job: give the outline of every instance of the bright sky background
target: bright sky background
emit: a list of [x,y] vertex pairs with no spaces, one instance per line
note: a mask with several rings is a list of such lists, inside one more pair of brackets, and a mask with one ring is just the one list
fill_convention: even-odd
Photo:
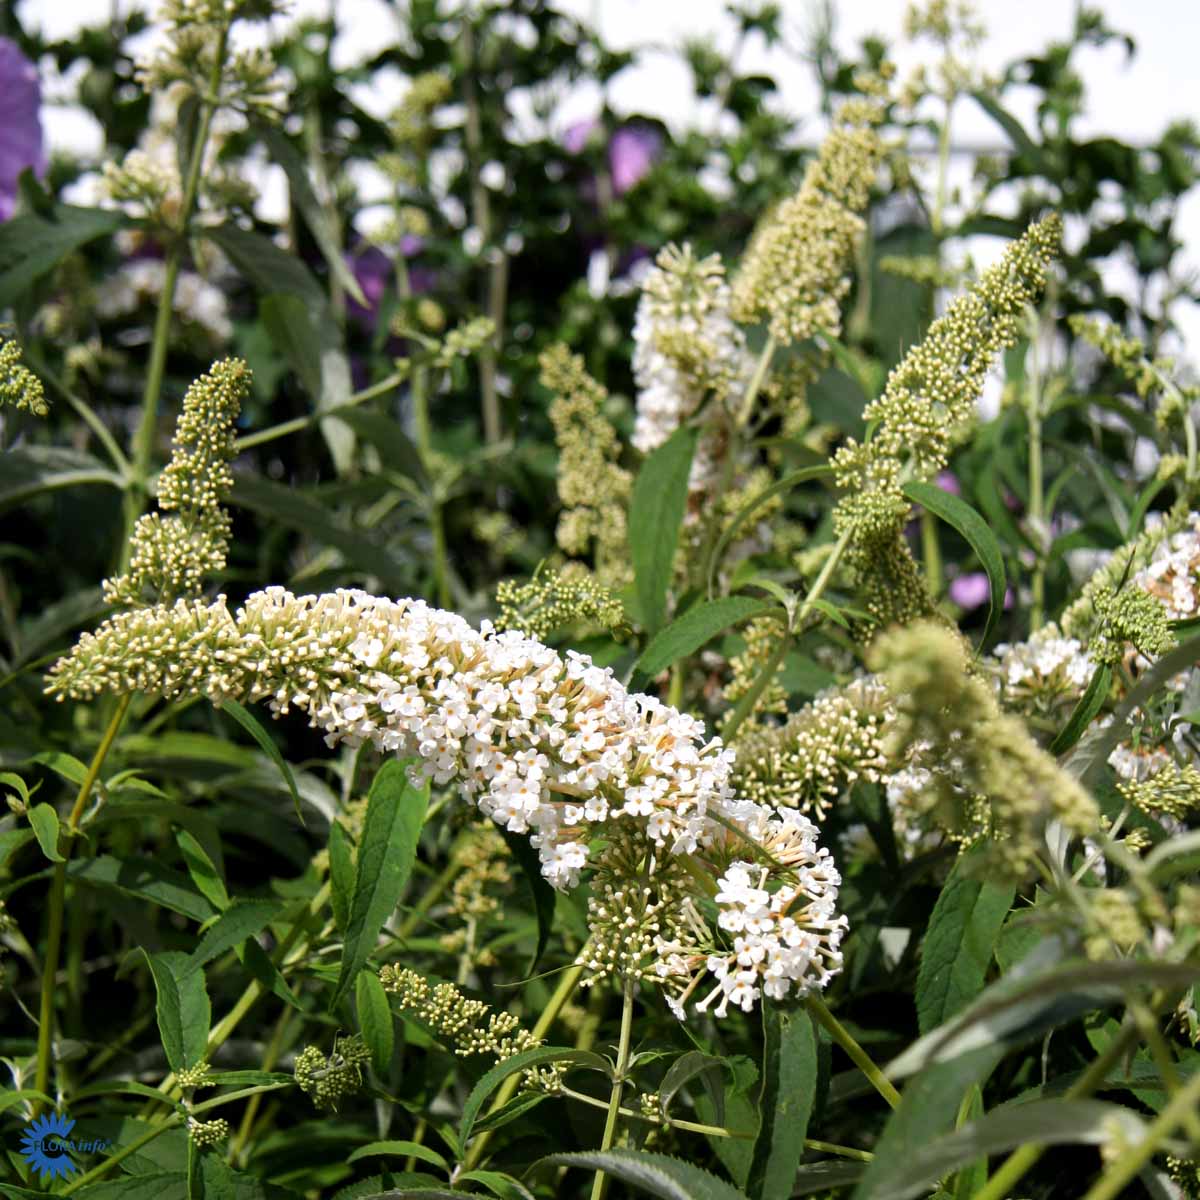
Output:
[[[1200,72],[1196,67],[1196,48],[1200,41],[1200,0],[1095,0],[1115,29],[1134,35],[1139,53],[1129,62],[1120,44],[1077,52],[1088,93],[1088,115],[1080,130],[1086,134],[1107,133],[1135,143],[1152,140],[1172,118],[1188,117],[1200,122]],[[686,37],[711,36],[723,49],[734,45],[734,23],[723,13],[723,0],[557,0],[561,8],[593,22],[612,46],[676,46]],[[980,66],[990,71],[1068,35],[1073,22],[1076,0],[977,0],[989,34],[980,54]],[[675,130],[696,122],[710,127],[711,115],[694,108],[687,68],[666,52],[650,50],[611,83],[608,100],[617,111],[659,115]],[[335,0],[343,34],[334,50],[338,65],[350,65],[378,52],[396,21],[397,7],[380,0]],[[814,112],[817,94],[810,70],[753,37],[742,48],[743,68],[769,71],[781,85],[781,107],[801,119]],[[897,44],[906,3],[901,0],[834,0],[838,46],[848,53],[870,32]],[[18,13],[27,27],[40,27],[50,36],[63,37],[85,24],[106,20],[113,5],[147,7],[136,0],[18,0]],[[95,151],[102,145],[102,133],[82,111],[65,104],[48,111],[46,122],[50,146]],[[955,113],[955,142],[1002,146],[1002,137],[981,110],[967,102]],[[1179,226],[1193,266],[1200,270],[1200,194],[1186,203]],[[586,85],[564,99],[558,114],[563,126],[597,111],[599,90]],[[398,74],[357,98],[373,111],[385,112],[404,90]],[[811,27],[815,0],[783,0],[785,23],[797,33]],[[1200,361],[1200,311],[1190,304],[1176,314],[1186,332],[1194,361]],[[332,0],[293,0],[292,11],[298,14],[325,14]],[[923,54],[903,46],[895,56],[902,76]],[[1016,115],[1027,119],[1029,106],[1013,100]],[[976,257],[990,257],[985,247]]]

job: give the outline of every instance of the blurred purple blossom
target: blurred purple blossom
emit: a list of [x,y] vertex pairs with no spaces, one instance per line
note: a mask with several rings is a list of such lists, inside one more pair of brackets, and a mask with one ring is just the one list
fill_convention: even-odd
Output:
[[[346,261],[357,281],[367,302],[365,308],[351,297],[347,297],[347,312],[360,323],[371,331],[376,327],[380,305],[388,288],[394,285],[395,265],[392,257],[377,246],[363,245],[346,256]],[[430,290],[434,281],[433,273],[426,269],[409,267],[409,281],[412,292],[417,294]],[[424,240],[414,235],[405,235],[401,242],[401,252],[407,260],[422,251]]]
[[937,476],[935,481],[937,486],[942,490],[956,496],[961,496],[961,487],[954,473],[948,470],[942,470]]
[[990,585],[987,575],[982,572],[968,572],[955,577],[949,585],[949,597],[956,605],[966,610],[973,610],[988,601],[990,594]]
[[662,152],[663,140],[661,134],[652,127],[644,125],[630,125],[617,130],[609,142],[608,153],[614,193],[619,196],[630,190],[647,175]]
[[[972,610],[988,602],[990,595],[990,585],[987,575],[983,572],[967,572],[957,576],[950,582],[948,593],[952,602],[964,610]],[[1016,600],[1011,587],[1006,590],[1003,607],[1008,611]]]
[[[645,123],[631,123],[617,129],[609,139],[607,151],[613,194],[618,197],[629,191],[646,176],[661,155],[663,147],[663,136],[657,129]],[[576,155],[583,151],[592,137],[603,130],[598,118],[587,118],[569,125],[562,135],[562,144],[569,154]]]
[[41,92],[36,66],[26,58],[17,45],[11,39],[0,37],[0,221],[7,220],[14,212],[19,174],[26,168],[31,168],[38,177],[44,175],[46,164],[40,115]]

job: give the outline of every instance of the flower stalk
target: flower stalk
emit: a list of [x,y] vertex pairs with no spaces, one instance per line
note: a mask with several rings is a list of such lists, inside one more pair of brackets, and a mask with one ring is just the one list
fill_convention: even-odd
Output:
[[[600,1147],[600,1153],[608,1151],[614,1143],[620,1116],[620,1103],[628,1070],[630,1057],[635,979],[627,976],[624,982],[622,1013],[617,1056],[614,1068],[612,1089],[605,1126]],[[604,1200],[608,1187],[608,1175],[602,1171],[596,1171],[591,1194],[591,1200]]]

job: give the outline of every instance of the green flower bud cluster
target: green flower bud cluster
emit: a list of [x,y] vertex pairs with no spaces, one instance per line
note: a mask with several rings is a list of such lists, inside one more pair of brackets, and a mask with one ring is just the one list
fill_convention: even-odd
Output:
[[[149,94],[171,89],[215,102],[216,106],[273,116],[280,112],[275,59],[262,47],[230,50],[229,31],[237,20],[268,20],[285,10],[277,0],[166,0],[158,14],[167,34],[167,45],[139,64],[135,78]],[[215,96],[212,87],[214,75],[218,81]]]
[[1184,766],[1173,761],[1144,780],[1124,780],[1118,784],[1118,790],[1127,801],[1140,810],[1155,817],[1162,815],[1184,822],[1190,813],[1200,811],[1200,770],[1190,762]]
[[500,611],[494,625],[500,630],[513,629],[543,641],[551,634],[569,627],[584,625],[613,631],[629,624],[622,604],[588,572],[575,563],[564,569],[555,569],[541,566],[526,584],[513,580],[502,581],[496,588],[496,602]]
[[436,1038],[462,1057],[480,1054],[491,1055],[500,1062],[542,1044],[521,1026],[515,1014],[493,1012],[486,1003],[466,997],[455,985],[447,983],[434,984],[412,970],[389,964],[380,969],[380,978],[385,990],[395,996],[397,1005],[427,1027]]
[[462,947],[466,935],[461,923],[481,921],[500,910],[500,903],[495,893],[511,890],[512,878],[508,848],[493,822],[474,827],[455,852],[454,859],[460,870],[453,883],[449,900],[449,912],[461,922],[452,933],[444,936],[441,943],[444,949],[455,951]]
[[845,103],[835,117],[834,125],[807,168],[799,191],[767,213],[752,237],[732,286],[731,313],[735,320],[748,324],[765,319],[771,335],[783,345],[806,340],[821,331],[835,338],[841,329],[840,305],[850,288],[849,268],[865,225],[861,213],[866,207],[884,146],[876,129],[883,117],[883,105],[875,98],[857,98]]
[[1128,952],[1138,946],[1147,935],[1148,927],[1137,898],[1126,889],[1120,888],[1093,889],[1086,893],[1086,919],[1088,930],[1084,940],[1084,949],[1089,958],[1096,960],[1112,959],[1114,955]]
[[219,1118],[206,1122],[202,1122],[193,1117],[189,1117],[186,1126],[189,1138],[193,1144],[202,1149],[214,1147],[224,1141],[230,1136],[231,1130],[229,1123],[223,1118]]
[[[730,677],[723,688],[723,699],[730,709],[726,714],[726,720],[732,715],[734,706],[750,691],[762,673],[784,634],[784,628],[778,620],[765,617],[750,621],[741,633],[745,643],[745,650],[729,660]],[[787,712],[788,696],[776,673],[756,701],[750,716],[759,717]]]
[[[1075,335],[1095,347],[1132,383],[1139,398],[1148,399],[1154,392],[1163,390],[1165,381],[1169,380],[1175,369],[1175,361],[1166,357],[1152,358],[1143,342],[1124,333],[1117,325],[1075,313],[1067,322]],[[1165,425],[1171,406],[1167,403],[1166,410],[1159,408],[1159,422]],[[1198,393],[1191,389],[1192,399]]]
[[635,834],[617,832],[596,862],[588,905],[588,922],[592,937],[577,961],[587,967],[589,973],[580,986],[589,987],[604,979],[645,979],[658,987],[665,986],[661,968],[663,947],[695,949],[698,933],[702,942],[710,940],[699,919],[687,920],[692,907],[683,867],[674,855],[655,855],[653,846]]
[[948,768],[931,772],[929,786],[910,797],[925,816],[961,843],[992,839],[992,866],[1017,879],[1028,872],[1044,843],[1045,823],[1056,818],[1073,835],[1090,835],[1099,828],[1100,815],[1094,799],[1035,742],[1020,719],[1001,712],[992,686],[971,672],[969,651],[960,636],[938,623],[925,621],[881,635],[869,649],[868,666],[882,674],[898,714],[888,750],[897,757],[916,744],[922,744],[922,760]]
[[608,588],[619,589],[631,580],[627,549],[627,507],[632,485],[631,474],[617,463],[621,447],[615,429],[603,412],[607,391],[587,373],[582,357],[572,355],[561,343],[544,352],[540,360],[542,385],[555,394],[549,412],[559,450],[558,491],[563,508],[557,527],[557,542],[566,554],[583,559],[591,552],[598,581]]
[[142,516],[135,526],[128,573],[104,583],[105,599],[112,604],[134,607],[151,603],[169,603],[180,597],[199,595],[207,577],[224,568],[231,521],[221,504],[234,484],[229,462],[234,456],[236,419],[252,383],[250,369],[239,359],[220,360],[188,389],[176,431],[172,459],[158,480],[158,513]]
[[[425,159],[437,134],[432,118],[437,108],[449,101],[452,95],[452,83],[447,76],[437,72],[425,72],[412,78],[407,92],[391,115],[388,125],[396,150],[381,156],[378,161],[381,168],[398,183],[408,185],[418,184]],[[415,229],[408,232],[420,233]]]
[[1145,658],[1154,660],[1175,646],[1176,640],[1168,624],[1167,613],[1159,599],[1136,586],[1126,586],[1117,591],[1105,587],[1097,589],[1093,595],[1095,610],[1101,624],[1099,634],[1089,647],[1089,653],[1098,662],[1114,666],[1124,658],[1127,645],[1132,644]]
[[348,1038],[336,1039],[333,1051],[327,1058],[318,1047],[308,1045],[296,1056],[293,1071],[297,1084],[310,1098],[317,1108],[335,1110],[344,1098],[359,1091],[363,1082],[363,1072],[370,1058],[370,1052],[361,1036],[356,1034]]
[[448,369],[456,360],[468,358],[477,353],[493,337],[495,330],[495,323],[489,317],[476,317],[449,331],[446,335],[433,355],[432,364],[435,368]]
[[825,816],[832,802],[858,780],[877,782],[890,763],[886,750],[894,718],[886,690],[875,679],[865,678],[838,689],[824,693],[792,715],[783,725],[752,725],[739,738],[733,780],[738,793],[758,803],[797,808],[819,820]]
[[26,411],[38,417],[45,417],[49,411],[42,382],[22,363],[20,344],[13,340],[3,340],[0,344],[0,408],[7,406]]
[[1137,537],[1115,552],[1106,564],[1094,573],[1082,589],[1079,596],[1061,615],[1059,623],[1065,636],[1085,638],[1096,625],[1097,598],[1101,593],[1116,591],[1126,579],[1133,577],[1149,564],[1159,550],[1169,548],[1170,539],[1194,523],[1186,498],[1181,497],[1170,509],[1155,520],[1149,520]]
[[213,1086],[210,1082],[211,1069],[209,1063],[202,1062],[194,1066],[180,1069],[176,1074],[176,1082],[182,1090],[187,1091]]
[[900,533],[911,507],[902,489],[906,481],[932,479],[947,463],[951,450],[964,439],[976,420],[976,404],[995,356],[1018,341],[1025,309],[1045,287],[1047,267],[1060,245],[1061,219],[1053,214],[1028,229],[966,294],[960,295],[891,372],[883,394],[867,406],[863,416],[874,431],[865,443],[852,438],[832,458],[837,483],[845,492],[834,512],[834,530],[851,536],[850,558],[861,579],[867,608],[880,623],[907,621],[931,612],[932,606],[915,563]]

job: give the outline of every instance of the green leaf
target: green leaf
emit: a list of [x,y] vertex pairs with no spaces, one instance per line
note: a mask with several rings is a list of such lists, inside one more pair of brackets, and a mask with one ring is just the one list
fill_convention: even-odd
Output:
[[705,572],[708,593],[711,597],[715,587],[716,574],[726,549],[737,533],[755,512],[770,500],[789,491],[803,483],[832,475],[832,468],[827,464],[820,464],[792,472],[757,494],[742,507],[722,531],[710,555]]
[[0,454],[0,511],[19,505],[41,494],[82,485],[104,485],[119,489],[123,486],[120,476],[108,469],[98,460],[84,453],[59,447],[43,446],[19,446]]
[[832,1159],[804,1165],[800,1167],[793,1185],[792,1197],[802,1197],[818,1193],[826,1194],[833,1190],[847,1187],[860,1179],[864,1170],[864,1164]]
[[713,1103],[716,1115],[715,1124],[724,1125],[724,1079],[725,1059],[691,1049],[675,1060],[665,1074],[658,1087],[659,1106],[662,1117],[667,1117],[670,1104],[677,1092],[685,1085],[698,1076],[703,1077],[707,1093]]
[[458,1134],[460,1145],[465,1149],[482,1106],[489,1096],[510,1076],[534,1067],[553,1062],[571,1063],[610,1074],[610,1069],[606,1060],[593,1052],[564,1047],[551,1047],[541,1046],[521,1053],[500,1062],[490,1070],[476,1083],[463,1107]]
[[168,1064],[174,1072],[196,1065],[205,1058],[211,1018],[211,1011],[203,971],[194,967],[188,955],[175,951],[146,954],[154,980],[157,994],[156,1017]]
[[552,930],[557,900],[557,894],[541,873],[541,863],[537,852],[526,835],[514,834],[502,827],[497,827],[518,865],[529,889],[537,921],[537,944],[525,975],[530,978],[535,972],[549,939]]
[[140,1174],[128,1178],[96,1182],[80,1190],[77,1194],[82,1200],[188,1200],[187,1174],[180,1172],[168,1173]]
[[279,902],[271,900],[237,900],[224,911],[204,934],[190,956],[193,969],[198,969],[228,951],[236,948],[267,926],[279,913],[281,906]]
[[958,859],[935,905],[923,943],[916,987],[916,1002],[920,1032],[927,1033],[961,1011],[981,991],[999,932],[1015,898],[1015,887],[990,883],[981,876],[980,853],[974,850]]
[[449,1165],[445,1157],[431,1148],[415,1142],[403,1140],[390,1140],[373,1142],[354,1151],[346,1159],[347,1164],[369,1157],[412,1157],[443,1169],[448,1169]]
[[534,1165],[534,1169],[543,1166],[564,1166],[603,1171],[640,1191],[663,1200],[745,1200],[745,1196],[731,1185],[708,1172],[687,1162],[664,1155],[624,1149],[614,1149],[606,1152],[565,1153],[548,1156]]
[[368,305],[357,279],[347,265],[343,257],[335,231],[310,182],[306,165],[302,156],[277,124],[256,118],[252,123],[256,132],[277,164],[285,171],[290,184],[292,201],[301,213],[331,272],[342,288],[364,307]]
[[463,1182],[478,1182],[501,1200],[535,1200],[533,1194],[518,1180],[504,1172],[477,1169],[460,1174],[455,1177],[456,1184]]
[[[301,260],[277,246],[268,236],[243,230],[232,223],[204,229],[204,235],[214,241],[262,296],[262,322],[314,401],[318,411],[335,408],[348,400],[351,393],[350,371],[342,343],[340,327],[331,314],[324,288]],[[343,473],[350,464],[355,440],[350,430],[322,420],[321,428],[339,473]]]
[[644,626],[653,633],[662,624],[681,526],[686,508],[688,480],[697,439],[696,430],[682,427],[645,459],[634,483],[629,511],[629,539],[636,591]]
[[425,489],[429,489],[429,481],[416,446],[403,432],[399,422],[381,413],[358,407],[339,410],[330,414],[330,419],[346,423],[365,442],[373,446],[379,453],[384,471],[410,478]]
[[1049,752],[1056,756],[1066,753],[1077,743],[1099,712],[1107,698],[1112,680],[1112,667],[1102,664],[1097,666],[1086,689],[1076,704],[1066,724],[1049,747]]
[[53,269],[75,250],[91,241],[114,232],[126,223],[123,214],[116,211],[56,205],[51,215],[25,214],[14,217],[0,225],[0,309],[8,309],[42,275]]
[[212,859],[198,840],[187,830],[177,830],[175,836],[191,880],[202,895],[219,911],[229,908],[230,901],[224,882]]
[[909,499],[922,506],[948,524],[963,536],[979,559],[988,577],[990,588],[989,614],[979,645],[985,644],[1003,611],[1007,585],[1005,566],[999,545],[991,529],[973,508],[964,501],[932,484],[913,481],[904,486],[904,493]]
[[218,1086],[230,1086],[240,1089],[252,1087],[261,1087],[279,1085],[291,1085],[295,1083],[294,1076],[288,1073],[246,1069],[242,1070],[212,1071],[208,1078],[212,1084]]
[[69,863],[67,869],[72,881],[102,887],[110,887],[136,899],[151,902],[202,923],[214,914],[213,906],[192,885],[187,877],[160,865],[154,860],[133,857],[123,858],[102,855],[89,859],[78,859]]
[[31,761],[44,765],[70,783],[81,787],[87,776],[88,768],[80,759],[68,753],[57,751],[46,751],[34,755]]
[[382,1076],[390,1067],[394,1049],[394,1020],[385,991],[378,975],[367,968],[359,972],[356,982],[356,1007],[360,1028],[367,1046],[371,1052],[372,1062],[376,1072]]
[[1028,160],[1030,166],[1038,170],[1044,168],[1044,156],[1041,150],[1014,116],[1001,106],[991,93],[982,89],[970,93],[983,110],[1004,130],[1015,150]]
[[327,308],[327,297],[319,281],[299,258],[279,247],[271,238],[260,233],[244,230],[232,222],[221,225],[205,227],[202,231],[204,237],[214,242],[229,258],[237,269],[257,291],[265,295],[278,294],[297,297],[314,313],[321,314]]
[[56,864],[66,861],[58,850],[59,832],[59,820],[56,810],[49,804],[41,803],[32,807],[28,813],[30,824],[45,857]]
[[775,610],[775,606],[758,598],[738,595],[702,602],[693,606],[655,634],[633,666],[634,671],[650,680],[681,659],[697,651],[716,635],[732,626]]
[[344,935],[348,922],[354,887],[354,858],[350,843],[343,826],[336,820],[331,823],[328,842],[328,849],[330,869],[330,896],[336,928]]
[[428,787],[418,791],[409,784],[405,762],[390,759],[379,769],[369,793],[367,811],[357,853],[354,893],[346,929],[339,978],[329,1007],[334,1008],[354,981],[373,949],[383,924],[394,911],[411,873],[428,802]]
[[348,562],[377,577],[385,588],[399,594],[407,594],[409,585],[407,572],[383,543],[364,532],[345,524],[324,504],[293,488],[243,472],[237,476],[230,498],[231,503],[255,512],[340,551]]
[[305,824],[301,808],[300,797],[292,771],[272,738],[256,717],[237,701],[226,699],[221,702],[220,709],[233,717],[251,736],[277,767],[293,799],[296,815],[301,824]]
[[870,1193],[872,1200],[905,1200],[924,1195],[941,1177],[975,1160],[1007,1152],[1021,1145],[1110,1144],[1116,1128],[1127,1145],[1137,1144],[1145,1134],[1145,1124],[1132,1110],[1119,1105],[1092,1100],[1054,1099],[1001,1107],[956,1131],[929,1142],[912,1144],[903,1159],[893,1163],[891,1178]]
[[817,1039],[810,1016],[802,1008],[785,1009],[774,1003],[763,1002],[764,1048],[762,1087],[759,1100],[760,1122],[746,1185],[747,1194],[755,1200],[787,1200],[802,1155],[808,1122],[814,1106],[818,1075]]

